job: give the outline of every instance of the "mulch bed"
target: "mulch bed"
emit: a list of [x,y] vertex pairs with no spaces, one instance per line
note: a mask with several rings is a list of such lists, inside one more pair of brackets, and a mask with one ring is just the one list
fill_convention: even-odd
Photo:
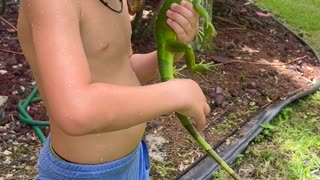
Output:
[[[187,70],[181,71],[185,77],[193,79],[198,82],[205,93],[211,106],[212,112],[207,118],[207,126],[202,133],[207,141],[213,146],[222,141],[258,113],[274,103],[308,89],[314,82],[318,82],[320,70],[318,62],[312,53],[300,43],[296,37],[278,24],[266,12],[262,12],[258,8],[244,0],[233,1],[223,0],[215,0],[214,5],[213,21],[219,35],[214,39],[214,51],[207,53],[196,52],[198,62],[204,59],[208,62],[214,62],[215,66],[212,71],[203,73],[204,78],[197,74],[192,74]],[[41,145],[31,128],[18,122],[16,107],[19,101],[27,97],[35,85],[29,67],[23,55],[15,52],[21,52],[15,30],[4,23],[0,23],[0,49],[14,51],[10,52],[0,51],[0,95],[8,96],[9,100],[5,110],[6,118],[0,122],[0,158],[1,162],[0,179],[32,179],[36,172],[36,157]],[[160,117],[148,124],[146,138],[149,146],[153,164],[150,174],[156,179],[172,179],[203,155],[203,151],[197,147],[177,119],[172,114]],[[134,41],[134,48],[135,52],[146,52],[155,48],[153,37],[149,36],[145,39]],[[32,105],[27,111],[36,119],[46,119],[45,111],[41,103]],[[3,17],[12,24],[16,25],[17,14],[10,8]],[[181,67],[185,63],[181,61],[177,65]],[[151,3],[148,7],[151,11],[153,7]],[[45,130],[46,135],[49,130]]]

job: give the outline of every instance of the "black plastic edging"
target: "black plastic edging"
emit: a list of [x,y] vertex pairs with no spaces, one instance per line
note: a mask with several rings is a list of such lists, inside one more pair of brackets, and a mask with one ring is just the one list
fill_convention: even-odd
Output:
[[[320,87],[320,81],[306,91],[299,93],[284,100],[278,102],[272,105],[260,113],[256,116],[252,118],[239,130],[235,133],[238,137],[241,136],[241,138],[235,138],[236,140],[229,144],[230,143],[225,142],[218,146],[215,150],[220,156],[223,159],[229,164],[233,162],[237,159],[238,155],[242,153],[248,146],[251,141],[258,135],[262,132],[263,128],[260,127],[261,124],[267,123],[271,121],[281,110],[292,102],[317,91]],[[213,173],[218,171],[220,167],[216,162],[206,155],[196,162],[189,168],[180,174],[176,179],[179,180],[207,180],[212,179]],[[317,52],[301,37],[273,16],[272,15],[273,20],[274,20],[290,32],[296,36],[296,38],[312,52],[320,64],[320,58]],[[225,139],[234,137],[231,136]]]

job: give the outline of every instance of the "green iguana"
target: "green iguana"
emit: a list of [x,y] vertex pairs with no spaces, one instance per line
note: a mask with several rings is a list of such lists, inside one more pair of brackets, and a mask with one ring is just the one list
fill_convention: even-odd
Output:
[[[184,43],[177,41],[176,35],[174,31],[169,27],[166,21],[167,17],[166,13],[170,8],[170,4],[175,3],[180,4],[182,0],[165,0],[161,7],[156,19],[155,32],[158,54],[158,63],[161,81],[166,81],[174,78],[175,72],[173,62],[174,64],[174,57],[176,53],[185,53],[185,58],[187,66],[192,72],[202,72],[210,69],[212,65],[211,63],[204,64],[203,61],[197,65],[195,62],[195,58],[193,50],[191,44]],[[201,135],[195,128],[186,116],[176,113],[177,116],[183,125],[197,142],[208,154],[212,158],[235,179],[241,179],[219,156],[204,139]],[[201,18],[204,18],[204,40],[207,41],[211,38],[216,35],[216,32],[210,18],[205,8],[201,6],[201,0],[193,0],[192,3],[195,11],[199,14]]]
[[[195,62],[195,58],[193,50],[191,44],[184,43],[177,41],[176,35],[174,31],[168,26],[167,21],[167,17],[166,13],[170,8],[170,4],[175,3],[180,4],[182,0],[164,0],[164,1],[158,13],[155,26],[155,34],[157,45],[158,64],[159,68],[160,76],[162,82],[170,80],[174,78],[175,73],[174,62],[174,58],[175,54],[180,53],[184,53],[187,66],[191,71],[199,73],[204,71],[209,70],[212,65],[211,63],[204,64],[203,61],[197,65]],[[183,125],[197,142],[209,155],[212,158],[229,174],[235,179],[241,179],[219,156],[204,139],[201,135],[196,129],[186,116],[176,113],[177,116]],[[195,10],[199,15],[200,17],[204,18],[204,26],[203,39],[205,43],[211,40],[216,34],[214,27],[211,22],[210,16],[208,14],[205,8],[201,6],[201,0],[193,0],[192,3]],[[132,13],[136,12],[142,7],[138,7],[143,4],[143,0],[132,0],[133,7],[129,5],[131,14]]]

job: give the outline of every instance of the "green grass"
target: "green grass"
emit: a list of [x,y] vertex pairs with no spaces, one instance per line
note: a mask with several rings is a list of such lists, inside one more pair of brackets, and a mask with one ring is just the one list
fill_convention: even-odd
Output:
[[255,3],[262,9],[268,10],[273,14],[278,17],[290,27],[294,30],[300,33],[304,33],[304,38],[320,53],[320,42],[319,44],[320,36],[320,25],[319,21],[320,17],[320,0],[254,0]]
[[[293,103],[281,111],[277,117],[270,122],[272,123],[262,125],[264,131],[250,145],[244,154],[240,155],[238,159],[233,166],[236,171],[245,179],[284,179],[293,180],[297,179],[306,180],[320,179],[320,89],[317,92]],[[320,0],[253,0],[261,9],[267,10],[276,16],[289,27],[298,33],[303,33],[305,38],[315,49],[319,54],[320,50]],[[214,179],[231,179],[225,172],[220,172],[214,175]]]
[[[234,164],[233,168],[245,179],[284,179],[293,180],[297,179],[310,180],[320,178],[320,111],[318,110],[320,106],[320,91],[317,91],[316,93],[302,99],[283,109],[279,115],[269,124],[261,125],[264,127],[264,131],[254,140],[243,155],[242,154]],[[221,172],[215,175],[215,179],[231,179],[225,172]]]

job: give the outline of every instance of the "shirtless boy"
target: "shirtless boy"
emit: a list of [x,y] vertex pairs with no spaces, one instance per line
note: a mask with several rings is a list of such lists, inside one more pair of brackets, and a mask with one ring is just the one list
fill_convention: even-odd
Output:
[[[149,178],[149,160],[146,147],[142,139],[145,130],[146,122],[165,114],[173,112],[178,112],[192,118],[198,130],[203,129],[205,122],[205,116],[210,110],[205,97],[197,83],[191,80],[182,79],[144,86],[140,85],[155,77],[157,70],[157,62],[156,51],[146,54],[133,54],[130,41],[131,37],[131,28],[126,0],[106,0],[109,7],[99,0],[21,0],[18,27],[18,34],[22,49],[31,68],[49,117],[50,123],[50,134],[39,156],[39,173],[36,179],[120,179],[141,180]],[[191,42],[197,32],[198,16],[190,3],[183,2],[179,4],[172,4],[171,10],[167,12],[168,23],[176,33],[179,40],[183,42]]]

